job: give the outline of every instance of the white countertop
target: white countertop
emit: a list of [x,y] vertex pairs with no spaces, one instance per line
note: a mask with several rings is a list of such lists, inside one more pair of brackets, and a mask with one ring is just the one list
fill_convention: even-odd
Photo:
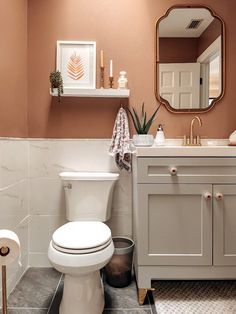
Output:
[[228,146],[229,141],[225,139],[206,139],[202,140],[202,146],[182,146],[182,140],[174,139],[167,139],[164,146],[158,146],[154,145],[150,147],[133,147],[133,152],[136,156],[141,157],[201,157],[236,157],[236,146]]

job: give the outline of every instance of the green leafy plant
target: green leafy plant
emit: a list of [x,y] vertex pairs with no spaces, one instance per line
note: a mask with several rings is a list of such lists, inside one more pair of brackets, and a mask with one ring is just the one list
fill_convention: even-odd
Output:
[[159,106],[148,120],[147,119],[147,114],[145,110],[144,109],[144,104],[143,102],[142,107],[141,117],[139,117],[136,110],[132,107],[132,112],[128,107],[128,112],[130,113],[133,123],[137,133],[140,134],[147,134],[153,122],[160,107],[160,104]]
[[63,95],[63,81],[62,76],[60,71],[53,71],[50,73],[50,77],[51,89],[52,93],[54,88],[56,88],[57,89],[59,101],[60,101],[60,97],[62,93]]

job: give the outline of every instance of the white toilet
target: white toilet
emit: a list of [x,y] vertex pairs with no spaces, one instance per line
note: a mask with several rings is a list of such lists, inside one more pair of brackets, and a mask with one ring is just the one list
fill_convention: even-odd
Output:
[[59,314],[102,314],[104,306],[104,298],[103,285],[100,276],[100,269],[106,265],[113,255],[114,249],[111,232],[108,226],[103,223],[109,219],[111,215],[111,208],[113,192],[115,184],[120,175],[115,173],[81,172],[64,172],[59,175],[64,183],[66,203],[66,215],[69,222],[57,229],[54,233],[48,249],[48,256],[51,263],[57,270],[65,274],[63,294]]

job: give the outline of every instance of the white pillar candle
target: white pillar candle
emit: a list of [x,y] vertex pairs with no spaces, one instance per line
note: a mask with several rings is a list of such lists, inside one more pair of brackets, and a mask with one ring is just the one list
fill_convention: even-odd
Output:
[[103,50],[101,50],[100,61],[101,64],[99,65],[102,67],[104,67],[104,55]]
[[110,75],[108,76],[113,77],[113,60],[110,60]]

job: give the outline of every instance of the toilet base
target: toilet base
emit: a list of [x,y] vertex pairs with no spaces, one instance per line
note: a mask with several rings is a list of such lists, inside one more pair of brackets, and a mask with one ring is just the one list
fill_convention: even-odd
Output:
[[65,274],[64,283],[64,287],[62,299],[60,306],[59,313],[62,314],[102,314],[104,307],[104,293],[103,284],[100,275],[100,270],[79,276]]

